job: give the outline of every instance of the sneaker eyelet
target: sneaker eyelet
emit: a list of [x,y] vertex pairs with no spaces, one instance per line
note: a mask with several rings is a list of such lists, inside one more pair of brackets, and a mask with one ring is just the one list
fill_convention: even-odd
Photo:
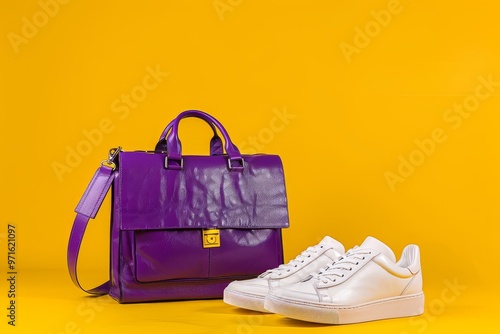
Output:
[[356,265],[359,265],[359,262],[356,262]]
[[365,257],[363,257],[362,260],[365,260]]
[[310,258],[312,256],[310,255],[307,257]]
[[342,274],[342,277],[346,276],[344,275],[346,274]]
[[352,267],[348,269],[350,270],[348,271],[352,271]]
[[324,248],[323,244],[321,247],[320,245],[320,248]]

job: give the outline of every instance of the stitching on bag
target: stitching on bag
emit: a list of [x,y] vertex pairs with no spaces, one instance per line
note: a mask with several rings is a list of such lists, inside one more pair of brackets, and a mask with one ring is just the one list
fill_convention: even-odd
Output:
[[[122,236],[121,223],[122,215],[120,210],[119,219],[119,223],[118,227],[114,226],[114,222],[115,218],[113,214],[113,233],[115,228],[117,229],[118,237],[118,249],[115,255],[117,258],[117,275],[119,295],[120,301],[123,301],[123,295],[122,272],[122,264],[121,266],[122,258]],[[119,184],[119,189],[121,189],[122,183],[122,178],[118,178]],[[134,255],[135,257],[135,253],[131,253]],[[135,238],[134,241],[135,243]],[[113,281],[112,284],[113,286]]]
[[118,273],[117,277],[119,289],[119,300],[123,302],[123,289],[122,270],[123,270],[121,265],[122,241],[122,232],[120,229],[118,232],[118,240],[119,238],[118,245],[118,269]]
[[212,250],[211,249],[207,249],[209,250],[208,257],[208,277],[212,278],[211,277],[211,254]]

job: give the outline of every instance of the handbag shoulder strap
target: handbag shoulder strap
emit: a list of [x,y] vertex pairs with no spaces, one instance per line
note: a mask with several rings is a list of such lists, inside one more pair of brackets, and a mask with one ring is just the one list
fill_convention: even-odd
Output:
[[75,285],[87,293],[100,295],[109,293],[110,287],[110,280],[92,289],[86,289],[82,287],[78,279],[77,272],[77,261],[81,245],[85,231],[90,219],[94,219],[104,199],[106,194],[110,188],[114,179],[114,168],[102,165],[97,170],[75,210],[77,214],[70,235],[67,254],[67,263],[71,279]]

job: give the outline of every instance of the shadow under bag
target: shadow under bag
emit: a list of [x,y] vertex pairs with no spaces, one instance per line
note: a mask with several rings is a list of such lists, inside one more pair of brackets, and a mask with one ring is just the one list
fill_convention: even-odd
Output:
[[[233,280],[251,278],[284,262],[281,229],[289,226],[287,201],[283,168],[280,157],[276,155],[241,155],[221,123],[208,114],[192,109],[179,114],[166,128],[153,152],[126,152],[119,148],[111,150],[108,160],[102,162],[75,210],[77,214],[69,240],[68,253],[68,267],[73,283],[90,294],[108,294],[121,303],[169,300],[222,298],[223,289]],[[81,243],[87,224],[96,214],[110,188],[112,197],[110,280],[94,289],[83,289],[78,281],[76,266]],[[178,135],[179,123],[185,117],[195,117],[206,121],[215,133],[210,143],[210,156],[183,156]],[[216,129],[223,135],[225,152]]]

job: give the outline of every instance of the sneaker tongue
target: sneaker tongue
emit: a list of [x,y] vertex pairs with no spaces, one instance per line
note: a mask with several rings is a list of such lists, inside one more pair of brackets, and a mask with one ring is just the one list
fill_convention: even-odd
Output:
[[396,258],[392,250],[386,245],[377,239],[373,237],[369,236],[365,240],[360,247],[361,248],[367,248],[379,251],[380,252],[393,262],[396,262]]
[[328,236],[325,236],[319,244],[331,247],[336,251],[341,254],[343,254],[345,253],[345,249],[343,245],[341,243],[334,239]]

